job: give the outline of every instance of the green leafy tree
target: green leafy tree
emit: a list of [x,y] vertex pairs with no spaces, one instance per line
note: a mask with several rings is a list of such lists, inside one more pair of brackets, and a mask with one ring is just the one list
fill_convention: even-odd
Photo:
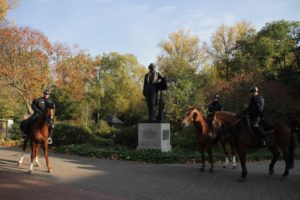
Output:
[[244,40],[242,39],[248,38],[254,34],[255,34],[255,29],[250,23],[241,21],[236,24],[237,25],[229,26],[223,25],[219,27],[216,31],[212,36],[211,41],[212,45],[209,51],[210,55],[212,56],[213,66],[216,67],[220,77],[228,79],[234,75],[234,71],[240,70],[238,64],[248,58],[246,56],[242,57],[241,54],[238,62],[234,65],[234,59],[237,54],[237,41]]
[[270,72],[276,74],[280,70],[289,68],[293,70],[299,69],[299,66],[297,62],[298,57],[297,52],[300,40],[300,21],[296,21],[294,22],[281,20],[268,23],[258,32],[257,36],[256,55],[260,63],[261,67]]
[[145,111],[144,101],[143,103],[142,85],[143,77],[145,73],[145,68],[140,65],[139,64],[135,56],[129,54],[123,55],[116,53],[112,53],[108,54],[104,54],[101,58],[100,80],[101,88],[104,94],[102,100],[103,107],[101,108],[103,115],[108,115],[112,114],[119,115],[125,114],[127,118],[134,115],[144,115]]
[[90,92],[92,86],[92,82],[95,78],[95,74],[94,63],[93,59],[87,54],[79,50],[80,51],[73,53],[71,48],[66,47],[62,47],[66,53],[63,58],[59,59],[55,66],[55,90],[54,94],[58,109],[59,110],[57,114],[60,119],[76,119],[84,125],[88,125],[91,118],[92,111],[89,104],[88,100],[88,96]]
[[170,121],[174,124],[180,124],[188,105],[204,106],[203,99],[202,87],[204,83],[200,73],[205,60],[205,54],[204,50],[200,44],[199,37],[192,35],[188,32],[181,30],[170,34],[168,40],[162,41],[159,45],[161,49],[161,53],[158,57],[158,61],[157,62],[162,73],[169,81],[169,89],[166,94],[167,114]]

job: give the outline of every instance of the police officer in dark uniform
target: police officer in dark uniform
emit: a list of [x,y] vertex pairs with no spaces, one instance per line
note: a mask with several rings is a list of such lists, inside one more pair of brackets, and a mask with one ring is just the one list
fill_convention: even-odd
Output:
[[213,118],[215,112],[218,111],[223,111],[223,103],[222,105],[219,101],[220,96],[217,94],[216,93],[213,97],[213,98],[212,102],[208,105],[208,117],[212,117]]
[[216,93],[213,97],[212,101],[208,106],[208,111],[207,116],[208,124],[212,129],[212,123],[214,115],[216,111],[223,111],[224,107],[223,109],[223,103],[222,105],[219,101],[220,96],[217,94]]
[[249,90],[249,92],[251,96],[248,107],[243,111],[243,114],[245,114],[249,116],[249,118],[251,126],[256,133],[258,133],[261,139],[261,144],[262,146],[266,146],[267,142],[266,139],[266,135],[263,129],[260,125],[260,123],[263,119],[265,102],[264,101],[263,97],[259,95],[258,90],[259,89],[255,86],[252,86]]
[[156,119],[156,113],[155,106],[157,105],[158,91],[158,85],[162,80],[163,78],[161,74],[155,70],[156,68],[155,64],[151,63],[148,67],[149,71],[145,76],[144,78],[143,93],[143,94],[146,98],[147,105],[148,109],[148,117],[149,121],[155,121]]
[[[33,100],[31,106],[34,112],[25,122],[22,129],[24,129],[24,131],[26,135],[25,137],[29,137],[28,132],[30,131],[28,131],[31,125],[42,115],[46,108],[55,108],[55,105],[49,97],[50,97],[50,93],[49,90],[44,90],[43,93],[44,94],[43,96]],[[52,134],[52,130],[54,125],[52,121],[50,125],[49,123],[49,134],[48,143],[51,144],[52,144],[52,137],[51,139]]]

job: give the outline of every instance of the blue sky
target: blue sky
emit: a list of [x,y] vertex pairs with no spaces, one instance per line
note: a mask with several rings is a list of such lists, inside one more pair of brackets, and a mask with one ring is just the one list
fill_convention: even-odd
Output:
[[160,52],[158,45],[162,40],[166,40],[169,34],[180,29],[188,30],[199,37],[201,41],[209,41],[212,34],[221,24],[226,24],[230,25],[242,20],[250,22],[259,30],[266,22],[283,19],[286,20],[300,20],[300,0],[205,0],[99,0],[21,0],[19,5],[16,9],[9,12],[8,19],[21,26],[28,26],[41,31],[49,38],[51,42],[62,42],[70,45],[77,44],[82,48],[93,55],[112,52],[129,53],[136,55],[140,63],[146,66],[151,62],[155,62],[157,56]]

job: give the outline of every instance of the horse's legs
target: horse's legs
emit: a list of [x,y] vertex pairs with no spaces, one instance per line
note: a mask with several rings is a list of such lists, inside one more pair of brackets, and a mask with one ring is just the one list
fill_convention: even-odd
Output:
[[233,146],[234,145],[230,145],[231,152],[232,158],[232,168],[235,169],[236,169],[236,163],[235,150]]
[[224,153],[225,155],[225,160],[223,164],[223,168],[227,168],[227,166],[229,162],[229,157],[226,147],[226,145],[225,141],[221,141],[221,145]]
[[202,165],[200,169],[201,172],[204,172],[205,168],[205,147],[201,147],[200,151],[201,151]]
[[236,158],[235,153],[232,157],[232,164],[233,162],[232,168],[235,169],[237,168],[236,163]]
[[36,145],[33,141],[31,145],[31,151],[32,149],[31,154],[31,161],[29,171],[29,173],[33,172],[33,160],[35,159],[36,155],[36,149],[37,143]]
[[213,169],[214,167],[213,163],[212,150],[212,145],[209,145],[208,150],[209,157],[211,166],[210,171],[212,173],[213,173]]
[[23,161],[25,151],[27,146],[28,140],[28,138],[25,138],[22,149],[21,157],[20,158],[18,164],[21,165]]
[[240,177],[239,181],[244,181],[246,177],[247,173],[246,162],[246,151],[243,149],[238,149],[238,154],[239,156],[242,169],[241,179]]
[[274,166],[279,156],[279,154],[278,150],[276,146],[273,146],[269,147],[273,156],[273,157],[270,164],[269,165],[269,174],[272,175],[274,174]]
[[37,154],[35,159],[36,167],[41,167],[41,165],[39,161],[38,160],[38,156]]
[[286,177],[289,173],[289,159],[288,148],[287,146],[285,147],[281,147],[281,150],[283,154],[283,157],[285,161],[285,170],[283,175],[281,176]]
[[49,174],[51,172],[51,168],[49,163],[48,154],[48,142],[47,139],[44,143],[44,152],[46,163],[48,170]]

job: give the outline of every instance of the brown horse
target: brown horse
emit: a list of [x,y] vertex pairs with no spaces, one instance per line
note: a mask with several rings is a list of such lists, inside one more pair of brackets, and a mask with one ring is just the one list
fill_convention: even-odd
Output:
[[[247,118],[238,116],[233,113],[219,111],[215,113],[213,125],[217,133],[222,135],[224,137],[228,137],[230,144],[234,146],[239,156],[242,168],[242,172],[241,176],[240,181],[244,181],[246,177],[247,173],[246,162],[246,153],[247,149],[254,148],[260,148],[260,137],[251,130],[249,123]],[[279,156],[278,145],[282,152],[286,165],[284,172],[283,177],[286,177],[289,173],[289,169],[293,168],[294,160],[294,142],[292,134],[290,129],[288,125],[282,122],[277,122],[272,130],[268,131],[267,134],[269,141],[268,146],[272,153],[273,157],[269,166],[269,174],[272,175],[274,174],[274,166]],[[222,129],[221,126],[223,124],[227,124],[227,127]]]
[[29,130],[31,146],[31,162],[30,166],[29,173],[33,172],[33,162],[36,157],[37,156],[40,145],[43,144],[44,150],[44,154],[49,174],[51,172],[51,168],[49,163],[48,154],[48,144],[49,126],[50,120],[53,120],[55,112],[55,108],[51,107],[46,109],[45,110],[41,116],[33,123]]
[[[207,119],[208,126],[209,132],[209,134],[213,137],[214,137],[213,143],[220,141],[220,144],[225,155],[225,160],[223,164],[223,168],[227,168],[228,163],[229,165],[230,159],[232,162],[232,168],[235,169],[236,169],[236,161],[235,150],[233,146],[229,144],[230,150],[231,155],[229,156],[227,149],[228,140],[222,139],[221,140],[220,136],[215,134],[213,126],[213,118],[211,119]],[[229,124],[226,122],[224,122],[219,126],[223,127]],[[230,157],[230,156],[232,156],[231,160]]]
[[185,126],[189,125],[189,124],[193,123],[197,129],[198,132],[197,137],[197,142],[199,143],[202,160],[202,166],[199,170],[204,171],[205,167],[205,151],[207,151],[209,155],[210,164],[211,164],[210,172],[213,172],[213,168],[214,168],[213,164],[212,153],[212,138],[209,134],[208,127],[207,123],[203,115],[198,109],[194,107],[190,107],[187,112],[182,122]]

